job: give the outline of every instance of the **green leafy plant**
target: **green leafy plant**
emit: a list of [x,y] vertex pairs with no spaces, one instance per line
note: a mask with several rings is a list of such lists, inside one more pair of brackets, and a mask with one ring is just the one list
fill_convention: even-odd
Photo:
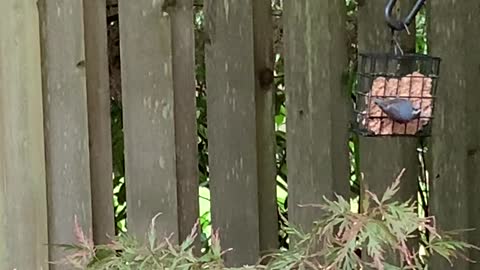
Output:
[[[325,205],[308,205],[312,207],[320,207],[324,213],[323,217],[315,223],[310,233],[303,233],[293,227],[285,228],[296,241],[295,245],[288,251],[278,252],[272,255],[272,259],[265,269],[329,269],[334,270],[363,269],[367,268],[374,269],[425,269],[429,259],[434,254],[441,256],[449,263],[453,265],[453,260],[459,257],[471,261],[465,254],[467,250],[477,247],[453,238],[453,232],[440,233],[436,227],[434,217],[419,217],[416,208],[416,202],[411,200],[400,202],[394,200],[394,195],[398,192],[402,171],[391,186],[387,189],[381,198],[369,191],[365,192],[362,202],[362,209],[361,213],[352,212],[348,201],[336,194],[336,201],[325,198]],[[431,236],[422,254],[418,245],[411,245],[412,240],[418,239],[418,231],[428,231]]]
[[148,230],[146,241],[142,243],[133,237],[126,234],[119,236],[109,244],[95,246],[91,237],[86,237],[75,218],[75,228],[74,232],[78,243],[70,245],[59,245],[67,251],[71,251],[71,253],[61,260],[53,263],[67,265],[79,269],[101,270],[160,269],[226,269],[223,265],[222,255],[226,252],[221,250],[218,232],[212,232],[211,246],[207,253],[200,256],[195,255],[193,249],[193,244],[197,235],[198,222],[196,223],[189,236],[180,244],[174,244],[171,240],[172,235],[164,239],[158,239],[155,227],[155,221],[160,214],[151,219],[150,229]]
[[[461,258],[471,261],[466,255],[467,249],[478,248],[465,242],[455,239],[454,234],[450,232],[442,233],[437,230],[434,217],[418,217],[415,201],[398,202],[393,198],[398,191],[402,172],[381,197],[367,190],[362,201],[362,213],[351,212],[350,202],[336,194],[336,200],[324,199],[325,203],[321,205],[305,205],[301,207],[319,207],[325,213],[312,227],[310,233],[304,233],[292,226],[287,226],[283,229],[288,232],[294,242],[288,250],[271,253],[259,261],[266,263],[236,269],[311,269],[340,270],[372,268],[377,269],[425,269],[430,257],[435,254],[444,258],[446,263],[452,264],[455,259]],[[173,244],[170,237],[163,239],[157,237],[155,227],[156,215],[152,220],[146,240],[143,244],[125,233],[109,244],[94,246],[91,235],[87,238],[76,221],[75,233],[78,243],[61,246],[72,252],[59,262],[81,269],[99,270],[148,269],[235,269],[224,267],[222,256],[230,250],[222,251],[218,231],[212,232],[211,247],[204,254],[195,255],[193,243],[197,235],[198,221],[188,238],[180,244]],[[412,240],[418,239],[418,231],[428,231],[430,236],[423,252],[417,247],[421,245],[412,245]]]

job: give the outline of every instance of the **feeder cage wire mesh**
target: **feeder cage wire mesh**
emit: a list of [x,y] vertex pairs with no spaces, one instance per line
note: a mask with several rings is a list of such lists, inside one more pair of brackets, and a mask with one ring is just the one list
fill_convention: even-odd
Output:
[[[434,115],[435,96],[441,59],[427,55],[419,54],[404,54],[395,38],[395,30],[405,29],[416,13],[412,12],[403,22],[397,23],[392,20],[388,12],[391,7],[387,6],[387,21],[392,29],[393,34],[392,53],[359,53],[358,61],[357,82],[354,92],[355,101],[354,108],[353,130],[360,135],[365,136],[408,136],[427,137],[431,135],[431,125]],[[420,110],[419,116],[404,124],[393,120],[373,101],[377,99],[405,99],[411,102],[414,108]],[[416,10],[422,6],[417,3]],[[395,1],[389,3],[394,5]]]

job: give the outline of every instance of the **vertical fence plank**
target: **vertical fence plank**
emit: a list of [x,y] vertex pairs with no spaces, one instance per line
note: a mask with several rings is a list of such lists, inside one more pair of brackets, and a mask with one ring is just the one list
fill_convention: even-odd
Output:
[[40,47],[38,13],[35,1],[0,0],[0,9],[2,13],[0,24],[0,129],[0,269],[47,269],[48,255],[47,206],[44,151],[43,117],[40,61]]
[[206,9],[207,42],[206,46],[207,102],[210,178],[210,182],[212,209],[212,222],[214,228],[219,228],[223,248],[234,248],[231,252],[227,253],[225,260],[228,265],[238,266],[255,263],[259,255],[258,186],[256,143],[255,104],[255,83],[253,47],[252,1],[224,0],[226,1],[208,1]]
[[[397,198],[403,200],[412,198],[416,199],[417,190],[418,160],[416,148],[418,142],[417,138],[401,137],[384,137],[362,138],[360,140],[360,158],[361,170],[364,174],[365,187],[373,192],[382,194],[387,187],[391,185],[396,177],[404,167],[406,170],[402,180],[399,193],[397,194]],[[391,47],[391,32],[384,18],[384,5],[371,1],[365,1],[359,6],[358,25],[358,46],[360,52],[389,52]],[[402,48],[406,52],[414,52],[415,46],[411,46],[415,39],[404,38],[402,41]],[[413,5],[405,5],[405,9],[410,9]],[[409,31],[414,33],[414,29]]]
[[347,90],[342,77],[347,70],[347,48],[345,24],[346,8],[343,0],[328,1],[309,0],[305,1],[286,1],[284,9],[285,30],[285,76],[287,99],[287,155],[289,190],[289,221],[303,230],[309,230],[322,212],[317,208],[300,208],[301,204],[323,203],[323,195],[331,199],[335,192],[344,195],[348,194],[348,182],[349,176],[348,151]]
[[86,59],[87,91],[90,157],[92,201],[93,235],[95,242],[100,244],[104,244],[108,242],[110,237],[114,236],[113,188],[112,173],[112,150],[111,141],[110,98],[107,47],[106,5],[105,0],[84,0],[84,11]]
[[[361,183],[363,192],[366,188],[375,194],[383,194],[388,186],[390,186],[404,167],[406,170],[401,180],[400,189],[397,194],[395,199],[403,201],[410,199],[417,200],[419,165],[417,151],[418,139],[410,137],[361,137],[359,141],[360,145],[360,168],[364,176],[363,182]],[[377,52],[388,53],[391,49],[391,31],[385,20],[384,14],[385,4],[373,1],[362,1],[358,13],[358,47],[360,52]],[[415,34],[409,36],[402,34],[400,43],[405,53],[415,53]],[[409,0],[401,3],[402,4],[395,9],[404,15],[413,7],[413,0]],[[415,23],[410,24],[410,32],[415,33]],[[396,262],[396,257],[392,255],[391,259],[391,263]],[[410,244],[416,245],[417,241],[412,240]]]
[[195,47],[193,17],[193,0],[177,0],[175,8],[172,14],[172,23],[173,75],[175,122],[176,160],[178,199],[179,236],[182,241],[189,235],[194,224],[197,220],[199,216],[199,210],[198,189],[199,185],[198,174],[198,160],[196,118],[195,66]]
[[[417,200],[419,166],[417,152],[418,139],[406,137],[388,137],[384,138],[360,138],[360,166],[361,170],[364,175],[364,183],[362,183],[362,190],[367,189],[378,194],[383,194],[387,187],[391,185],[398,174],[399,174],[404,167],[406,170],[401,180],[400,190],[397,194],[396,199],[404,201],[410,199]],[[358,25],[358,47],[360,52],[389,52],[391,48],[391,31],[385,20],[384,14],[385,4],[370,1],[366,1],[359,6]],[[415,53],[415,35],[407,35],[402,32],[400,43],[405,53]],[[410,0],[397,4],[396,11],[403,16],[413,7],[415,0]],[[410,24],[410,32],[415,33],[415,23]],[[410,244],[415,245],[419,242],[412,240]],[[392,262],[396,262],[396,257],[392,255]]]
[[255,76],[256,83],[255,88],[257,142],[257,159],[258,181],[259,217],[260,249],[262,253],[274,249],[278,248],[278,226],[276,192],[276,176],[275,153],[276,149],[275,138],[275,109],[273,75],[273,67],[274,63],[273,52],[273,26],[271,0],[255,0],[253,4],[254,42],[255,70]]
[[[480,83],[480,54],[475,52],[468,55],[465,60],[468,62],[463,67],[467,67],[465,71],[467,92],[466,91],[467,99],[466,123],[468,131],[467,148],[467,173],[468,185],[467,194],[469,199],[468,204],[469,213],[468,214],[468,228],[474,228],[475,230],[469,233],[469,242],[480,247],[480,217],[479,213],[480,197],[480,167],[480,124],[478,124],[480,117],[480,108],[479,104],[480,98],[480,93],[479,89]],[[469,1],[464,3],[468,11],[465,25],[469,25],[464,29],[467,31],[463,46],[469,46],[466,48],[471,48],[471,52],[480,50],[480,39],[478,35],[480,32],[480,8],[477,1]],[[472,263],[469,270],[480,270],[480,264],[476,259],[477,263]],[[480,251],[474,249],[470,256],[472,258],[480,258]]]
[[[467,93],[473,91],[478,91],[478,85],[473,84],[478,76],[478,61],[473,67],[470,53],[475,50],[476,42],[470,34],[475,32],[458,30],[463,27],[469,28],[478,17],[472,16],[478,7],[478,1],[474,0],[466,1],[459,3],[448,1],[428,1],[429,7],[429,30],[428,34],[430,53],[442,58],[442,63],[436,101],[435,118],[432,128],[432,148],[431,197],[430,201],[431,213],[436,217],[437,225],[443,230],[452,230],[468,228],[469,201],[467,196],[479,196],[472,192],[467,176],[467,152],[469,129],[466,119]],[[468,263],[462,260],[455,261],[455,266],[451,268],[448,262],[438,256],[432,262],[430,269],[468,269]],[[478,216],[478,205],[471,205],[477,209],[474,216]],[[467,240],[466,235],[462,235],[463,239]],[[474,74],[470,69],[476,69]],[[474,125],[478,123],[477,118]]]
[[[82,1],[47,0],[49,1],[39,1],[41,20],[42,46],[43,98],[45,116],[44,124],[45,134],[46,168],[48,191],[49,241],[54,244],[74,242],[74,216],[78,216],[78,221],[85,231],[91,229],[91,197],[88,140],[88,127],[85,70],[84,62],[85,58],[84,38],[83,9]],[[57,260],[65,254],[60,247],[52,247],[50,255],[50,260]],[[53,269],[61,269],[61,266],[52,266]]]
[[158,237],[165,237],[174,232],[176,238],[171,241],[178,239],[177,186],[175,163],[175,151],[174,98],[172,78],[172,57],[170,16],[162,9],[165,7],[163,1],[140,0],[136,1],[126,0],[119,0],[121,62],[122,74],[122,91],[125,144],[125,159],[127,199],[127,224],[129,232],[140,239],[144,239],[146,231],[152,218],[161,211],[162,215],[156,220],[156,228],[159,233]]

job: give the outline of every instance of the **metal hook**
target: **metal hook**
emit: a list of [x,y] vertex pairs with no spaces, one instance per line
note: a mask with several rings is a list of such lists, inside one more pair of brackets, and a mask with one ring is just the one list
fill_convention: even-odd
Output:
[[400,21],[393,18],[392,15],[393,9],[397,1],[395,0],[389,0],[389,1],[386,6],[385,11],[385,17],[388,24],[392,29],[399,31],[405,30],[415,17],[425,2],[425,0],[418,0],[411,11],[410,12],[405,18]]

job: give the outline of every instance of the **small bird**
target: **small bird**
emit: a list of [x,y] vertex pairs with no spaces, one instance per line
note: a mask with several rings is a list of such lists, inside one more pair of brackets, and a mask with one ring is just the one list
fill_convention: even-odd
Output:
[[418,108],[415,108],[409,100],[405,99],[396,98],[392,99],[377,99],[373,100],[375,104],[379,106],[384,113],[391,119],[399,123],[406,123],[410,121],[419,117],[422,111]]

